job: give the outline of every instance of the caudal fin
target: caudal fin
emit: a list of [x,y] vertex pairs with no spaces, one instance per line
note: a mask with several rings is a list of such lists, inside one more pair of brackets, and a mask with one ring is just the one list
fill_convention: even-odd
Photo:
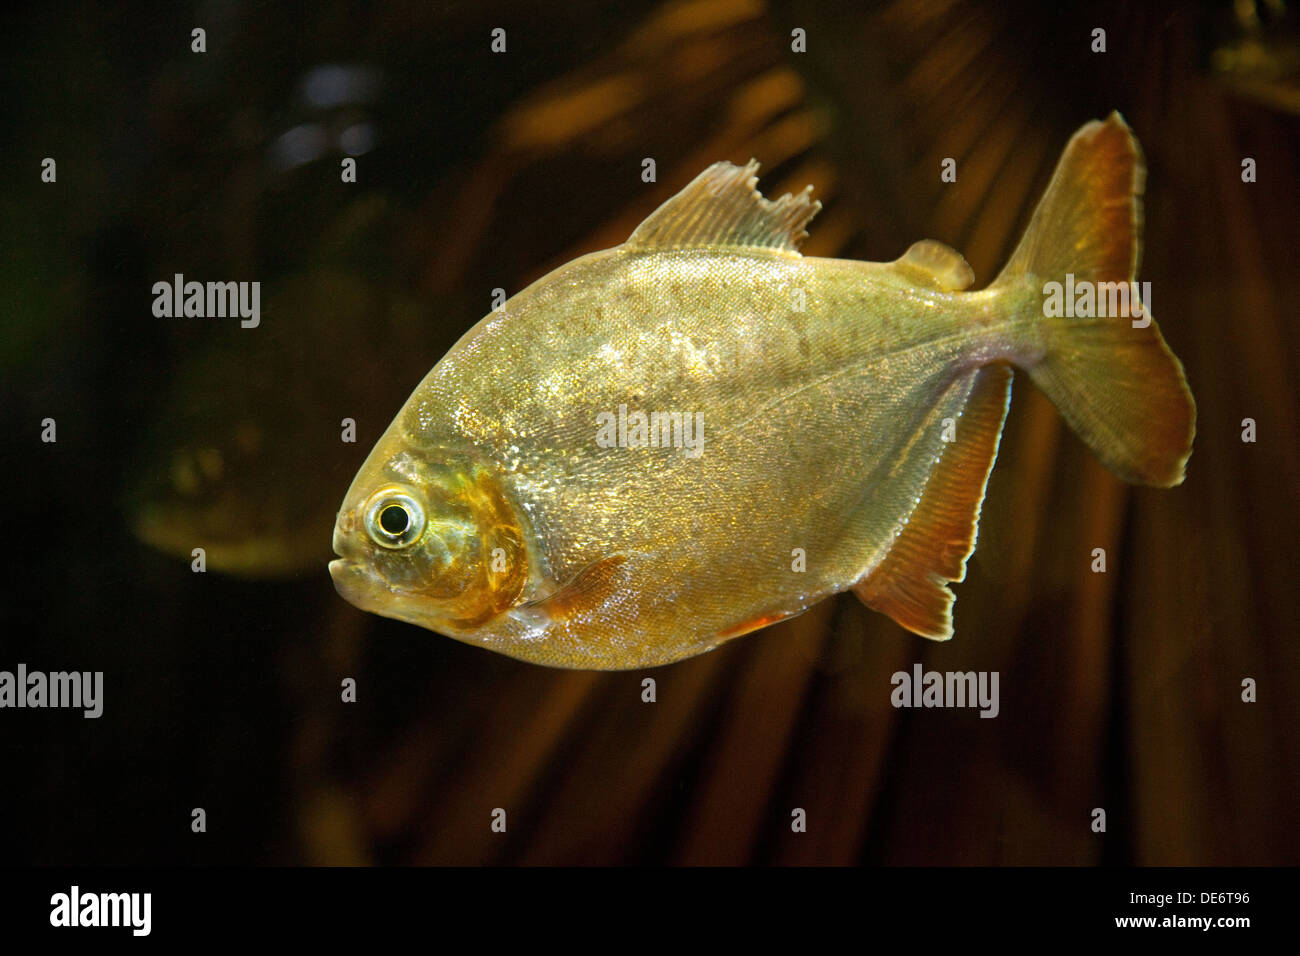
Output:
[[[1104,120],[1087,123],[1071,139],[1021,241],[994,285],[1007,286],[1030,282],[1044,294],[1036,300],[1035,356],[1023,366],[1076,432],[1109,468],[1127,481],[1167,487],[1181,483],[1195,430],[1195,406],[1180,363],[1165,343],[1150,312],[1134,300],[1116,316],[1114,306],[1128,299],[1140,260],[1144,166],[1139,145],[1118,112]],[[1067,297],[1072,288],[1085,296],[1088,282],[1092,287],[1092,304]],[[1049,303],[1049,283],[1060,283],[1059,310]]]

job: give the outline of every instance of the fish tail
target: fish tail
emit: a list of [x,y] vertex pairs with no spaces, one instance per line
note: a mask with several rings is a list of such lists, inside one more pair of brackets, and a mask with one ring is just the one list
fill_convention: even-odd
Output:
[[1181,484],[1195,429],[1195,406],[1180,363],[1167,346],[1133,282],[1140,262],[1144,168],[1140,147],[1122,117],[1115,111],[1106,120],[1087,123],[1072,137],[1018,247],[993,286],[1036,289],[1028,343],[1017,361],[1060,411],[1064,418],[1107,467],[1127,481],[1165,487]]

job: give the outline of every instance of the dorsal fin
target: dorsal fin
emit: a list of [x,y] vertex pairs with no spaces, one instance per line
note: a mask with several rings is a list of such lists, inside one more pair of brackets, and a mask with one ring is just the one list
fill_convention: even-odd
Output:
[[945,291],[957,291],[968,288],[975,280],[974,272],[961,254],[943,243],[933,240],[921,240],[914,244],[893,264],[917,281]]
[[886,614],[910,631],[927,638],[946,640],[952,637],[951,607],[955,599],[947,583],[964,580],[966,560],[975,548],[979,516],[987,481],[994,463],[1008,405],[1011,368],[994,365],[977,372],[966,404],[956,425],[956,441],[946,446],[926,485],[920,501],[880,565],[852,588],[865,605]]
[[686,248],[706,246],[724,246],[773,249],[798,255],[798,243],[807,236],[806,226],[821,208],[821,202],[811,199],[812,185],[797,195],[787,194],[774,201],[764,198],[756,188],[758,161],[752,160],[742,168],[727,162],[714,163],[654,212],[634,230],[625,245],[631,248]]

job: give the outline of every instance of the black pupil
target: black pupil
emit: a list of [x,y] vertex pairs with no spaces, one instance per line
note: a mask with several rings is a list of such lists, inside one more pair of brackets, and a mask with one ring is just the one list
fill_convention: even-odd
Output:
[[393,504],[384,508],[380,515],[379,522],[384,531],[393,536],[398,536],[406,532],[409,526],[409,517],[406,510],[402,506]]

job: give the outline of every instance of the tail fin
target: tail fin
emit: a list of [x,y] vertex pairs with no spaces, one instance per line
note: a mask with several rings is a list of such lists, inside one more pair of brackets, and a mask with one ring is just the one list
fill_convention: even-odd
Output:
[[[1129,302],[1131,315],[1096,316],[1102,308],[1082,309],[1095,314],[1088,317],[1047,317],[1044,299],[1036,299],[1036,341],[1042,345],[1041,358],[1024,365],[1030,376],[1105,465],[1127,481],[1166,487],[1181,484],[1195,429],[1195,406],[1178,359],[1172,354],[1145,307],[1138,318],[1135,303]],[[1142,196],[1145,173],[1140,147],[1117,111],[1105,120],[1088,123],[1073,135],[1020,243],[994,285],[1061,283],[1061,289],[1092,282],[1095,305],[1102,305],[1108,293],[1118,299],[1119,290],[1108,284],[1123,283],[1126,297],[1137,271],[1141,250]]]

